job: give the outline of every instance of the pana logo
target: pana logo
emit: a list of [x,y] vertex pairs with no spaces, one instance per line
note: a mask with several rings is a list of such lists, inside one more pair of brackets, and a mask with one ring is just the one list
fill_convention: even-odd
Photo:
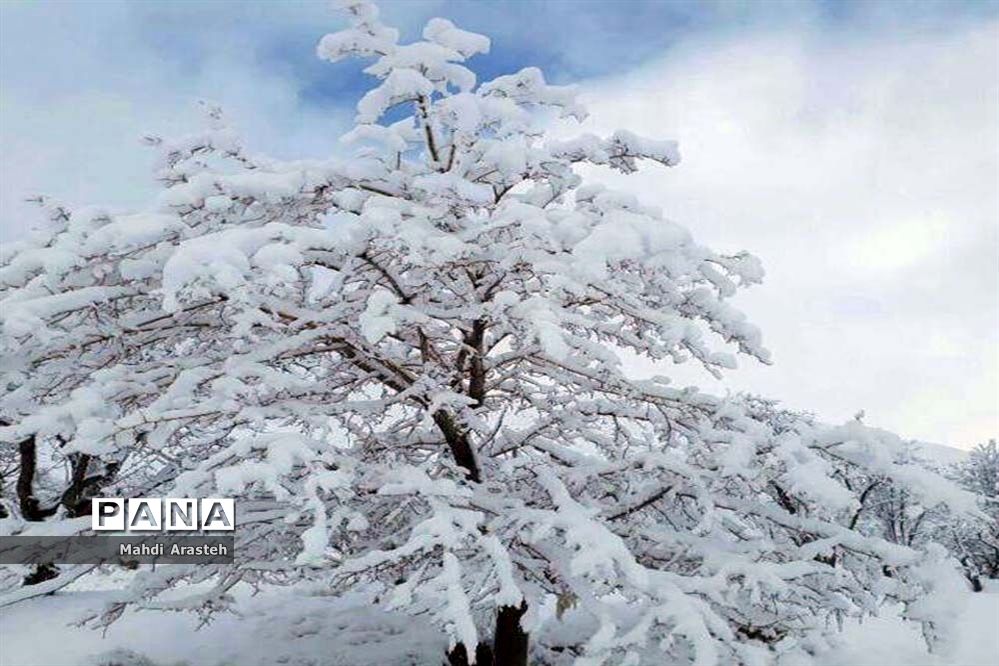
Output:
[[215,498],[92,498],[92,531],[116,531],[139,532],[166,531],[233,531],[235,526],[234,500]]

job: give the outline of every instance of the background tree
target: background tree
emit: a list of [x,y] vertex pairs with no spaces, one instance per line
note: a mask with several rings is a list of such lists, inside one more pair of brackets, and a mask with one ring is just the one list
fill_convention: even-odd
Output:
[[969,519],[959,516],[940,525],[941,536],[940,540],[948,545],[961,563],[966,577],[976,592],[983,589],[981,578],[999,579],[999,450],[993,438],[987,443],[980,444],[971,451],[967,459],[958,465],[954,476],[968,490],[977,495],[984,519]]

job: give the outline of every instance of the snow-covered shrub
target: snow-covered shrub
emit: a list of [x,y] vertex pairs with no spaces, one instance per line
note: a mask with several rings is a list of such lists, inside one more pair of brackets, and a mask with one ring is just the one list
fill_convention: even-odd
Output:
[[[5,391],[0,436],[9,446],[38,441],[52,461],[85,459],[69,477],[97,475],[103,493],[237,496],[237,563],[232,566],[171,566],[140,572],[118,598],[92,617],[98,626],[116,620],[129,607],[213,613],[228,607],[234,586],[318,582],[332,595],[367,589],[384,607],[422,616],[445,635],[451,664],[467,663],[475,652],[498,663],[656,664],[766,664],[780,654],[814,652],[842,618],[873,613],[885,599],[906,604],[931,641],[938,637],[940,557],[866,533],[856,525],[866,479],[885,478],[926,506],[973,507],[969,496],[905,460],[906,442],[855,421],[832,428],[753,397],[713,397],[658,377],[638,382],[623,373],[618,354],[625,351],[662,364],[696,362],[715,375],[735,366],[733,351],[769,363],[759,331],[729,302],[734,293],[763,279],[760,263],[747,253],[723,254],[698,244],[688,231],[633,196],[583,182],[575,167],[593,163],[628,174],[647,163],[672,168],[681,160],[674,142],[643,139],[627,131],[555,141],[546,129],[586,115],[570,88],[550,85],[534,67],[479,84],[465,61],[489,48],[489,40],[433,18],[417,42],[405,45],[366,0],[345,3],[352,26],[320,40],[321,58],[368,57],[377,85],[358,102],[357,126],[342,138],[357,151],[350,157],[288,163],[248,153],[212,106],[205,131],[175,140],[147,137],[161,157],[157,173],[164,190],[146,211],[129,215],[51,207],[49,227],[4,252],[1,270]],[[55,495],[43,498],[51,521],[72,515]]]
[[967,459],[958,465],[955,476],[961,485],[977,496],[983,516],[973,519],[957,516],[940,524],[941,541],[947,545],[961,563],[966,577],[976,591],[982,591],[982,578],[999,579],[999,449],[993,438],[987,443],[980,444],[971,451]]
[[994,440],[973,449],[965,460],[959,463],[943,464],[923,456],[916,450],[904,450],[899,462],[933,471],[947,477],[977,497],[979,512],[952,512],[948,503],[926,504],[909,486],[878,475],[863,478],[857,485],[863,488],[860,495],[861,504],[853,521],[856,528],[867,533],[876,535],[892,543],[922,548],[933,542],[945,546],[954,558],[961,563],[964,575],[975,591],[982,590],[981,578],[999,578],[999,503],[996,485],[999,479],[999,459]]

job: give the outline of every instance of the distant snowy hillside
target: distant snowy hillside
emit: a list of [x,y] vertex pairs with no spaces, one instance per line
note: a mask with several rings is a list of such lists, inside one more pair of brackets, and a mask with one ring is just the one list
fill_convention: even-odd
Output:
[[928,459],[944,465],[956,464],[963,461],[967,458],[969,452],[964,450],[945,445],[926,442],[919,442],[917,446],[920,452]]

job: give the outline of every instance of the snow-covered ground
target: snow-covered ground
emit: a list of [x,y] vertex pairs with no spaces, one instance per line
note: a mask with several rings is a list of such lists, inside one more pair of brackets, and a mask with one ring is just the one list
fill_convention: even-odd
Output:
[[[254,596],[240,595],[239,614],[219,614],[209,624],[199,628],[199,618],[192,613],[131,612],[111,627],[103,638],[100,631],[70,625],[85,612],[99,607],[110,592],[89,589],[33,599],[15,607],[0,610],[0,666],[148,666],[143,661],[102,661],[94,656],[119,651],[130,651],[146,656],[157,666],[356,666],[368,664],[383,666],[416,666],[442,654],[447,641],[413,618],[374,611],[370,603],[363,598],[334,600],[328,597],[289,594],[287,590],[275,590]],[[368,661],[357,661],[360,654]]]
[[[265,593],[241,602],[241,616],[225,615],[198,630],[198,619],[190,614],[132,613],[113,626],[103,638],[100,632],[67,625],[83,612],[99,604],[108,593],[100,590],[80,590],[36,599],[0,611],[0,666],[104,666],[109,662],[93,659],[98,654],[127,650],[151,657],[158,666],[261,666],[273,664],[339,666],[392,666],[438,664],[444,642],[412,618],[375,613],[362,598],[335,602],[336,612],[330,612],[334,602],[328,597]],[[969,594],[950,654],[931,655],[927,652],[918,628],[904,623],[896,617],[887,616],[847,625],[839,638],[839,647],[821,657],[819,666],[994,666],[999,663],[999,585],[992,583],[984,594]],[[291,618],[286,623],[273,620],[285,614]]]
[[840,647],[823,656],[822,666],[996,666],[999,662],[999,586],[993,581],[985,593],[973,594],[969,592],[966,606],[961,612],[958,635],[951,637],[953,647],[948,654],[929,654],[917,625],[889,616],[867,619],[861,624],[853,623],[845,627],[840,639]]

